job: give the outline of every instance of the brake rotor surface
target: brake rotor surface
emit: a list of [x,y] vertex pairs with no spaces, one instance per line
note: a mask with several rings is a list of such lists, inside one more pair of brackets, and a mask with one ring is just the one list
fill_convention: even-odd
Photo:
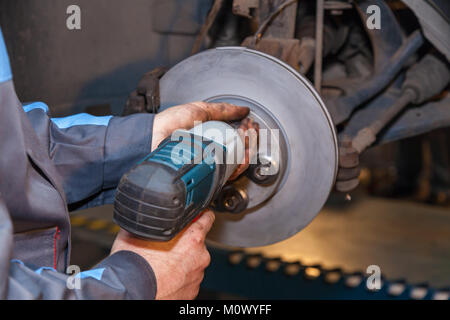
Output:
[[321,99],[308,81],[288,65],[269,55],[241,47],[227,47],[204,51],[181,62],[168,71],[160,81],[161,110],[177,105],[197,101],[220,102],[228,102],[238,105],[248,106],[251,110],[250,116],[257,120],[263,128],[279,129],[281,157],[280,162],[280,173],[276,182],[268,186],[259,186],[244,176],[234,183],[245,186],[249,199],[249,206],[245,211],[238,214],[220,212],[216,214],[216,221],[208,236],[209,241],[236,247],[248,247],[268,245],[288,238],[307,226],[322,208],[334,184],[337,171],[338,154],[336,133],[330,116]]

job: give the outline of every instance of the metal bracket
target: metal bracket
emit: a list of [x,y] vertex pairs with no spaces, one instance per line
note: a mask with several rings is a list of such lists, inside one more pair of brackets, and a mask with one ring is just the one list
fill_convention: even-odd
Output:
[[122,115],[124,116],[136,113],[157,113],[159,109],[160,105],[160,92],[159,81],[162,76],[167,72],[167,69],[163,67],[158,67],[147,73],[142,77],[138,84],[137,89],[132,92],[129,97]]

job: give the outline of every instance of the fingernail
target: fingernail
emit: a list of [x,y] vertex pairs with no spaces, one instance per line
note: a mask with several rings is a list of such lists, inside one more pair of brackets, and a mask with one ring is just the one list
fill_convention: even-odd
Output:
[[215,215],[213,211],[209,210],[208,209],[207,213],[214,222],[215,220]]
[[209,209],[206,209],[204,210],[197,215],[192,221],[193,222],[197,221],[199,218],[205,214],[208,214],[213,220],[214,222],[215,218],[215,215],[213,211]]

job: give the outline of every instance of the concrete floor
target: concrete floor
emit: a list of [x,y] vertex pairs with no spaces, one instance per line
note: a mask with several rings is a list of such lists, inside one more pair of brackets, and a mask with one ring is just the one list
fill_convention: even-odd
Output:
[[[369,265],[379,265],[382,273],[388,280],[405,279],[411,284],[428,283],[431,287],[442,288],[450,285],[450,209],[411,202],[354,195],[354,199],[347,204],[340,200],[338,205],[327,205],[310,225],[292,238],[270,246],[248,249],[249,252],[258,252],[270,257],[280,257],[287,261],[300,261],[306,265],[321,264],[325,269],[338,267],[348,272],[359,271],[364,272]],[[72,263],[87,266],[95,263],[107,254],[107,250],[95,251],[91,241],[96,241],[94,236],[89,243],[79,241],[86,238],[85,231],[75,228],[73,233],[74,243]],[[102,219],[110,219],[112,215],[112,206],[106,206],[75,213],[78,215],[96,216]],[[98,240],[98,247],[106,248],[104,244],[111,243],[112,237]]]
[[438,288],[450,286],[450,209],[397,200],[374,198],[364,196],[338,208],[329,206],[323,209],[313,222],[302,231],[293,237],[280,243],[264,247],[247,249],[251,252],[258,252],[270,257],[280,257],[288,261],[300,261],[307,265],[321,264],[325,268],[334,268],[339,267],[348,272],[360,271],[364,272],[369,265],[378,265],[381,269],[382,274],[389,280],[400,279],[406,279],[410,284],[425,283]]

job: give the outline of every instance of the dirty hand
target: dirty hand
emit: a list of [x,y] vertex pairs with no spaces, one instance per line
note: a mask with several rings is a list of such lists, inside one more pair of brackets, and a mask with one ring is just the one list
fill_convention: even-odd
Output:
[[215,218],[214,213],[209,210],[202,214],[200,218],[191,224],[170,241],[164,242],[149,241],[138,239],[127,232],[123,230],[120,231],[112,247],[111,254],[122,250],[126,250],[134,252],[143,257],[151,266],[155,274],[157,283],[157,290],[156,299],[164,300],[173,299],[181,300],[190,299],[194,299],[198,294],[200,285],[203,279],[204,271],[210,262],[210,257],[205,244],[205,239],[207,234],[211,228]]
[[204,122],[213,120],[220,121],[233,121],[240,120],[247,116],[249,112],[249,108],[232,105],[227,103],[216,103],[195,102],[173,107],[155,115],[152,137],[152,144],[151,149],[152,151],[167,137],[173,133],[176,129],[191,129],[194,125],[194,121]]

